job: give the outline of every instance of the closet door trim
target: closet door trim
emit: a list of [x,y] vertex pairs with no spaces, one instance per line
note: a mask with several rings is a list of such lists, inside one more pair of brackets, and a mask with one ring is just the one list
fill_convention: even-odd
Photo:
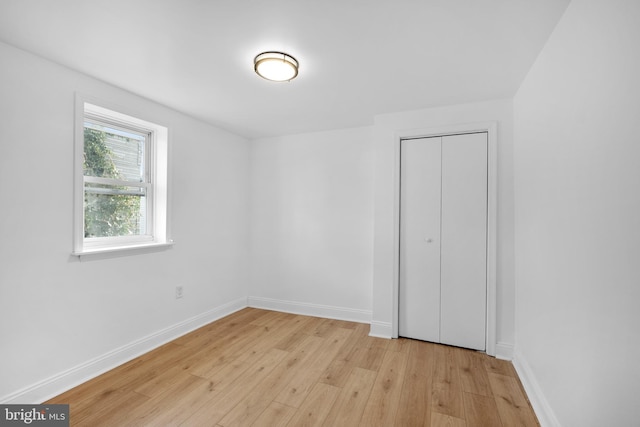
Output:
[[394,172],[394,257],[393,291],[392,337],[397,339],[399,331],[399,285],[400,263],[400,150],[401,140],[465,134],[470,133],[487,132],[487,266],[487,297],[486,340],[486,353],[492,356],[496,355],[496,328],[497,306],[496,276],[497,208],[497,122],[483,122],[399,131],[395,133],[394,138],[395,165]]

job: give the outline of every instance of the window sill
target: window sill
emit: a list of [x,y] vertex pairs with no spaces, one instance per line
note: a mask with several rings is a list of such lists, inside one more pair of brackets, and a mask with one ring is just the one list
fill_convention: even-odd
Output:
[[92,256],[97,256],[103,254],[120,254],[124,255],[128,253],[138,252],[142,253],[165,249],[172,247],[174,244],[173,240],[159,243],[155,242],[125,245],[121,246],[113,246],[98,248],[87,248],[80,251],[73,251],[72,255],[79,257]]

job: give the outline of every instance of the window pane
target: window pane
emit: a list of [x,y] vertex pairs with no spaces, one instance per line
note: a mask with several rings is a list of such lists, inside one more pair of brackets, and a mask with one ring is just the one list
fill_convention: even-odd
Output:
[[96,237],[129,236],[142,235],[146,234],[146,189],[138,187],[125,187],[86,183],[84,197],[84,238]]
[[145,182],[145,136],[85,121],[84,132],[84,158],[83,171],[85,176],[89,176],[118,179],[136,182]]

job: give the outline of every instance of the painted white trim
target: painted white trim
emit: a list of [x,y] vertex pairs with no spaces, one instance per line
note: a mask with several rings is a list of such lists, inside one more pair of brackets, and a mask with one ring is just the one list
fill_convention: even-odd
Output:
[[391,339],[392,337],[392,324],[388,322],[371,321],[371,324],[369,336],[374,337],[384,338]]
[[514,354],[513,364],[540,424],[541,427],[561,427],[561,425],[543,393],[530,366],[522,354],[516,350]]
[[486,353],[492,356],[496,356],[496,337],[497,293],[496,289],[497,243],[497,121],[450,125],[419,129],[399,130],[394,133],[394,208],[393,219],[394,223],[393,248],[394,257],[393,270],[393,294],[392,337],[397,339],[399,327],[399,315],[398,311],[399,299],[399,255],[400,241],[399,225],[400,161],[400,147],[401,139],[452,135],[464,133],[487,132],[488,144],[488,191],[487,210],[487,308],[486,331]]
[[72,255],[82,257],[105,254],[114,252],[131,251],[139,250],[142,251],[148,249],[158,249],[169,248],[174,245],[174,241],[170,241],[163,243],[154,243],[154,242],[134,244],[130,245],[117,246],[102,248],[83,249],[83,252],[72,252]]
[[364,323],[370,323],[372,314],[370,310],[363,310],[332,306],[282,300],[260,297],[248,297],[248,307],[265,309],[296,314],[326,318]]
[[246,307],[247,298],[240,298],[149,335],[67,370],[59,373],[37,383],[0,398],[0,403],[11,404],[41,403],[99,375],[173,340],[185,334]]
[[513,344],[502,342],[498,342],[496,345],[496,352],[495,356],[496,358],[509,361],[513,360],[514,348]]

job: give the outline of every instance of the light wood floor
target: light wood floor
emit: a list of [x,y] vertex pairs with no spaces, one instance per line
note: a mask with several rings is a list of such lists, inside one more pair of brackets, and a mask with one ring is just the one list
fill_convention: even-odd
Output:
[[511,364],[474,351],[406,339],[388,340],[368,336],[369,325],[247,308],[188,334],[52,399],[48,403],[69,403],[71,424],[75,426],[168,426],[173,425],[200,426],[392,426],[488,426],[492,427],[537,426],[537,421]]

